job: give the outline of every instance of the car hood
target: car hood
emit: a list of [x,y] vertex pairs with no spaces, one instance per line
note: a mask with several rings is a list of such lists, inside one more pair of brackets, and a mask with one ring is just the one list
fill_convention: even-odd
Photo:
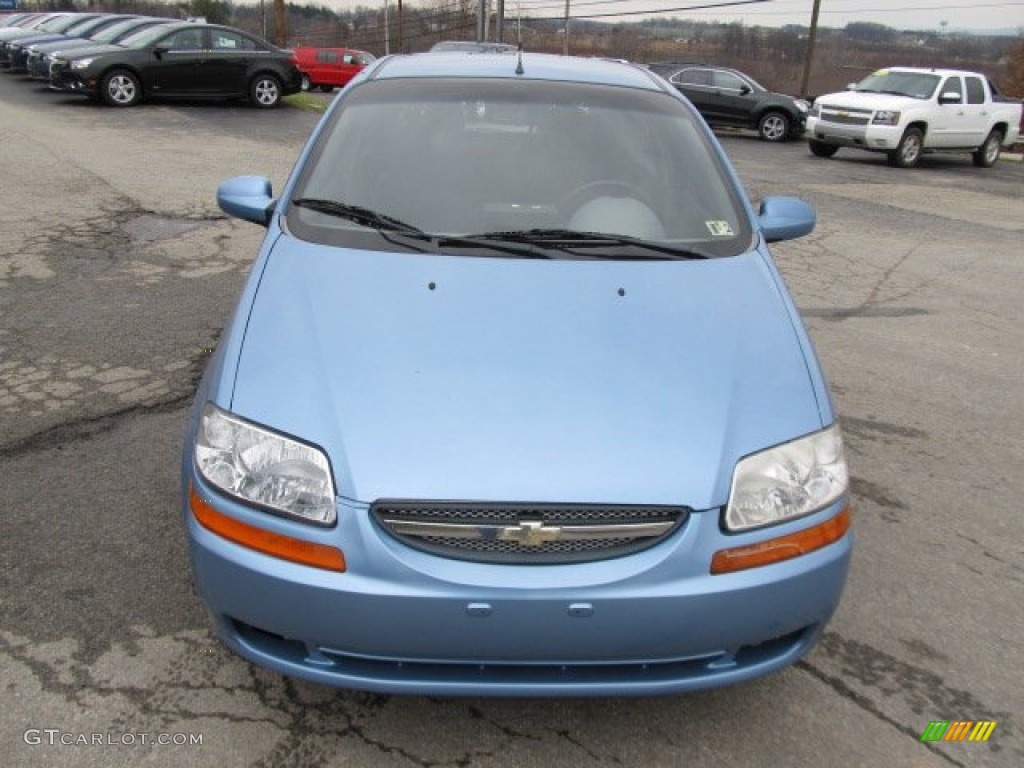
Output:
[[44,44],[34,44],[34,49],[41,53],[51,53],[57,51],[79,49],[87,47],[102,46],[104,44],[81,38],[70,38],[65,40],[48,42]]
[[817,102],[824,106],[872,110],[901,110],[910,105],[928,103],[922,100],[910,97],[879,93],[846,91],[819,97]]
[[113,44],[93,44],[85,47],[73,48],[69,49],[65,56],[61,50],[56,53],[58,57],[70,60],[90,57],[115,52],[126,52],[126,47]]
[[329,455],[339,495],[362,503],[384,498],[674,504],[705,510],[725,503],[735,461],[744,455],[823,427],[803,348],[767,257],[757,251],[733,258],[678,262],[550,261],[350,251],[298,242],[285,235],[272,248],[249,314],[230,407],[238,415],[321,446]]
[[7,37],[7,42],[13,45],[17,45],[24,48],[34,44],[43,44],[63,40],[71,39],[65,35],[58,33],[36,33],[38,34],[25,35],[11,39]]

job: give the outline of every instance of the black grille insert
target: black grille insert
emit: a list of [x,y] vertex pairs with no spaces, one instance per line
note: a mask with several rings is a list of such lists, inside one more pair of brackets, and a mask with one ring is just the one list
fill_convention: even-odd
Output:
[[376,523],[388,533],[409,546],[449,558],[499,563],[557,564],[591,561],[632,554],[660,542],[685,523],[690,511],[686,507],[651,505],[614,505],[378,500],[369,510]]

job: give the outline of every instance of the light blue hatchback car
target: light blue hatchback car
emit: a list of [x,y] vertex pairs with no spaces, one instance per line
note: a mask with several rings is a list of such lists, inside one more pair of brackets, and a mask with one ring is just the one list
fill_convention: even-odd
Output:
[[337,98],[313,134],[278,199],[266,178],[247,176],[223,182],[217,195],[222,210],[268,229],[237,308],[201,382],[187,430],[182,481],[184,516],[196,584],[224,643],[247,659],[289,676],[355,689],[439,695],[573,696],[674,693],[748,680],[792,664],[811,648],[839,602],[851,555],[849,483],[836,414],[810,341],[766,245],[811,232],[815,213],[798,199],[766,197],[754,211],[713,135],[684,97],[651,72],[622,63],[538,55],[440,53],[382,59],[364,70]]

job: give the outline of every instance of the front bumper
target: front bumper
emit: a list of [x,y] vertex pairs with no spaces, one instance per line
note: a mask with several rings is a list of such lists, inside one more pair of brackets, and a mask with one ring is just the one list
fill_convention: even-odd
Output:
[[97,86],[95,82],[84,79],[80,74],[65,67],[51,65],[49,73],[49,84],[51,89],[67,92],[95,95],[97,91]]
[[49,55],[41,54],[34,52],[29,55],[27,63],[27,74],[29,78],[40,80],[48,79],[51,60]]
[[26,72],[27,62],[29,55],[29,51],[23,47],[19,46],[11,46],[8,52],[7,65],[11,72],[17,74],[22,74]]
[[867,124],[860,125],[836,123],[810,116],[806,120],[805,136],[810,139],[847,147],[854,147],[868,150],[885,152],[895,150],[903,134],[903,127]]
[[802,657],[813,645],[839,601],[849,564],[853,535],[807,555],[777,564],[713,577],[708,568],[714,551],[807,528],[838,513],[842,503],[802,520],[759,533],[727,536],[719,530],[719,510],[694,514],[672,537],[645,551],[615,559],[569,565],[517,566],[455,561],[408,548],[377,529],[363,506],[341,502],[337,528],[324,530],[270,516],[218,495],[194,476],[185,480],[224,514],[292,536],[342,548],[348,569],[340,573],[298,565],[241,547],[201,527],[185,503],[184,515],[195,581],[223,642],[243,657],[281,673],[329,685],[391,693],[532,696],[668,694],[745,681],[786,667]]

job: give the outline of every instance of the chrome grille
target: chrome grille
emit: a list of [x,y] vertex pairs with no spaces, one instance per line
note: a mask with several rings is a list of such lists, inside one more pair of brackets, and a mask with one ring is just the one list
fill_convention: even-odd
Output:
[[409,546],[450,558],[499,563],[550,564],[591,561],[630,554],[660,542],[685,522],[690,512],[687,508],[670,506],[445,502],[406,500],[380,500],[371,507],[371,516],[386,532]]
[[852,125],[867,125],[873,113],[869,110],[849,109],[833,107],[822,105],[820,113],[820,119],[824,121],[837,124]]

